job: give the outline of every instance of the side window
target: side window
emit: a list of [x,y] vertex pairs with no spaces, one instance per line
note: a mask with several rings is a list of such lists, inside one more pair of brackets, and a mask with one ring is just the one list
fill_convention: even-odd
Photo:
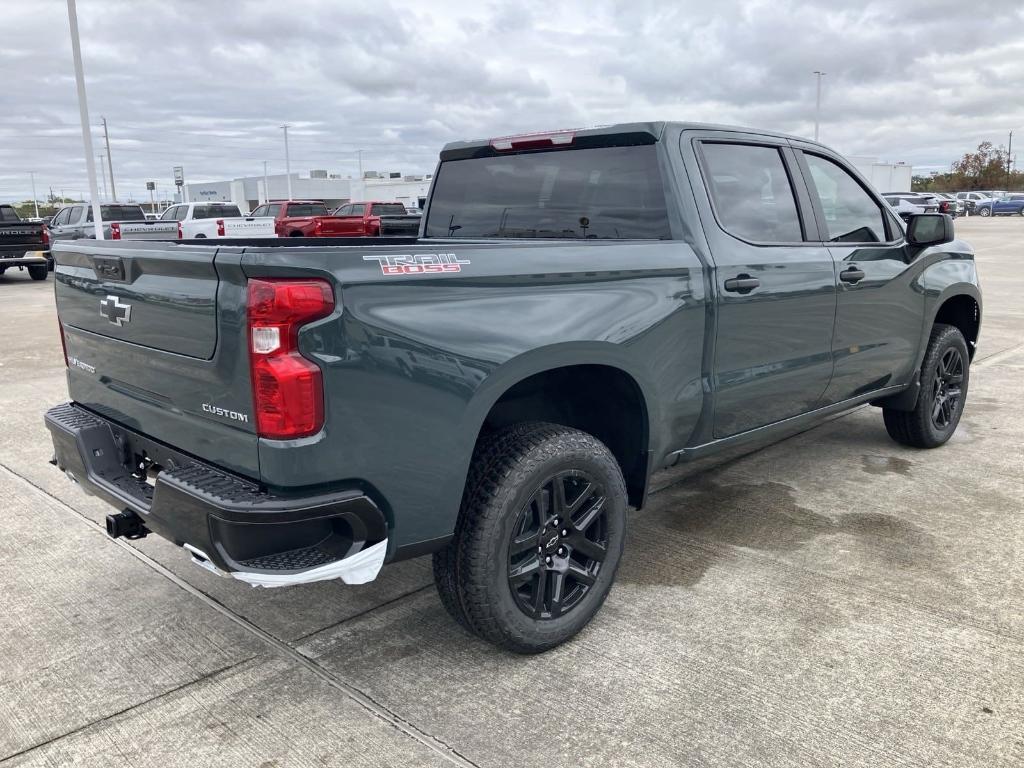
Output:
[[280,212],[281,208],[281,204],[273,204],[268,206],[268,211],[267,215],[277,218]]
[[703,143],[702,148],[707,182],[719,222],[726,231],[737,237],[759,243],[782,243],[803,241],[803,235],[794,193],[778,147],[726,143]]
[[61,226],[68,223],[70,216],[71,208],[65,208],[60,210],[51,223],[54,226]]
[[885,242],[887,238],[883,212],[871,195],[844,169],[836,163],[821,156],[804,153],[811,175],[811,194],[818,196],[824,215],[828,241],[858,243]]
[[354,204],[350,206],[351,210],[347,215],[358,216],[363,216],[366,208],[365,204]]
[[164,210],[159,219],[163,221],[168,220],[173,220],[176,207],[172,206]]
[[265,216],[266,214],[266,210],[267,206],[259,206],[249,215],[254,217]]

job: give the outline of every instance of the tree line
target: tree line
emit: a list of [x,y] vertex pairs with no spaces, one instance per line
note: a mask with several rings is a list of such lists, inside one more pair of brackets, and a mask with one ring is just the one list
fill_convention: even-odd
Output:
[[950,172],[927,176],[914,176],[912,180],[912,191],[951,192],[981,190],[992,190],[1015,191],[1024,190],[1024,172],[1012,168],[1009,152],[1001,146],[997,147],[987,141],[980,144],[976,151],[965,153],[962,158],[952,164]]

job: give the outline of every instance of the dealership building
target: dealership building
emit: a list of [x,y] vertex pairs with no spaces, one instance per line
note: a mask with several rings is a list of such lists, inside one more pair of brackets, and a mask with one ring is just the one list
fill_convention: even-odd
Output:
[[[382,173],[367,170],[361,178],[342,177],[323,170],[313,170],[305,178],[299,173],[291,173],[291,199],[323,200],[330,208],[352,201],[402,202],[408,209],[423,209],[433,174],[409,175],[394,172]],[[284,174],[266,176],[252,176],[230,180],[190,183],[184,185],[184,202],[234,202],[244,212],[248,212],[267,200],[289,199],[288,176]],[[180,194],[175,202],[183,202]]]

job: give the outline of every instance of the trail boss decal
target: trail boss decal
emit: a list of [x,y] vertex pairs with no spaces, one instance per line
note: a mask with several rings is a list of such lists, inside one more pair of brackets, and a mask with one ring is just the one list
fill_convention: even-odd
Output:
[[439,253],[435,254],[368,255],[363,257],[364,261],[377,261],[383,274],[388,276],[399,275],[451,273],[457,273],[461,271],[461,266],[471,264],[469,260],[459,259],[454,253]]

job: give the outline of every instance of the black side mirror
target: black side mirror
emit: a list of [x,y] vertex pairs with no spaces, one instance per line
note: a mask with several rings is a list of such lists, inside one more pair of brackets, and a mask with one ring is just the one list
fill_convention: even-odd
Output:
[[922,248],[951,242],[955,239],[953,221],[951,215],[926,213],[927,214],[915,214],[908,217],[907,224],[907,243],[913,246]]

